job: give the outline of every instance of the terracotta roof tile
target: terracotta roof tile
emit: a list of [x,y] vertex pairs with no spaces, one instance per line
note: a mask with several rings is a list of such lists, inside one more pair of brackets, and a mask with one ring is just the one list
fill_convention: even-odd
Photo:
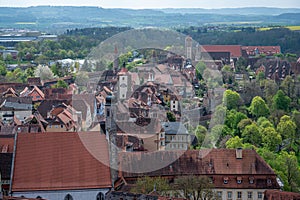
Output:
[[7,151],[2,153],[12,153],[14,148],[14,135],[10,135],[4,136],[6,135],[0,135],[0,153],[5,150],[2,149],[5,148],[6,150]]
[[[146,175],[150,176],[161,175],[191,175],[189,174],[198,175],[205,175],[209,173],[217,175],[235,175],[246,174],[259,175],[257,174],[266,175],[275,175],[274,171],[270,167],[254,150],[242,150],[242,159],[236,159],[236,150],[232,149],[208,149],[206,150],[171,151],[163,151],[147,153],[139,152],[128,154],[121,154],[122,159],[121,162],[121,169],[122,167],[124,177],[136,177],[138,172],[148,172],[139,175]],[[158,162],[162,164],[159,166],[164,166],[164,162],[166,167],[161,168],[156,171],[152,171],[152,165]],[[168,165],[172,165],[172,170],[171,172]],[[151,172],[146,171],[150,166]],[[170,163],[170,160],[175,162]]]
[[97,132],[72,133],[68,132],[66,133],[53,133],[41,134],[37,133],[27,134],[18,134],[13,178],[12,183],[12,191],[25,191],[48,190],[76,189],[93,188],[107,188],[111,187],[111,179],[109,167],[105,164],[109,163],[108,147],[105,136]]
[[300,199],[300,195],[299,193],[289,192],[282,191],[276,190],[266,190],[264,194],[265,196],[265,198],[263,199],[270,200],[298,200]]
[[230,52],[230,56],[233,57],[241,57],[242,55],[242,49],[240,45],[202,45],[201,47],[201,51],[208,52]]

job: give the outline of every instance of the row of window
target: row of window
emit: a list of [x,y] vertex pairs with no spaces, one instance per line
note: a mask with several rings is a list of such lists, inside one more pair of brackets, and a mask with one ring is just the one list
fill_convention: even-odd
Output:
[[[228,184],[229,180],[229,178],[228,177],[224,177],[223,182],[224,184]],[[236,181],[237,181],[237,184],[241,184],[242,182],[242,178],[240,177],[238,177]],[[249,181],[250,184],[254,184],[254,179],[255,178],[251,177],[250,176]],[[272,184],[272,183],[271,179],[267,179],[267,183],[268,185]]]
[[[247,197],[249,199],[253,199],[254,195],[253,197],[253,192],[251,191],[245,192],[243,193],[242,191],[237,191],[236,194],[236,199],[243,199],[244,195],[243,194],[245,193],[246,196],[244,197]],[[233,192],[231,191],[227,191],[226,197],[228,200],[233,199]],[[263,193],[261,192],[257,192],[257,199],[262,199],[263,197]],[[223,192],[222,191],[218,191],[217,194],[219,198],[222,198],[223,194]]]

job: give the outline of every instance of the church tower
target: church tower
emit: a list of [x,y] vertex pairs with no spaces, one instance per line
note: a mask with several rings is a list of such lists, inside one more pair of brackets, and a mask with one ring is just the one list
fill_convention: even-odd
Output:
[[192,60],[192,49],[193,43],[192,38],[191,36],[187,36],[185,39],[185,50],[186,58]]

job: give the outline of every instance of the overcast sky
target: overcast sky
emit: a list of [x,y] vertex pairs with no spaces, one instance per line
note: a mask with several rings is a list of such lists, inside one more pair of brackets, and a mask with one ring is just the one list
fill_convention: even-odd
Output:
[[54,5],[59,6],[63,5],[84,6],[96,6],[106,8],[132,8],[136,9],[145,8],[217,8],[240,7],[270,7],[293,8],[300,8],[300,0],[15,0],[17,1],[9,0],[0,0],[0,6],[5,6],[24,7],[42,5]]

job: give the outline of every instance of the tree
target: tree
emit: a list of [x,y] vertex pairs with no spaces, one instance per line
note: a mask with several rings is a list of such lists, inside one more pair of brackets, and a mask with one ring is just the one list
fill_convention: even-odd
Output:
[[259,146],[260,145],[262,140],[260,132],[258,126],[257,127],[256,123],[252,123],[251,125],[246,126],[242,133],[243,142],[253,144],[257,146]]
[[207,131],[206,127],[202,126],[203,125],[198,125],[195,130],[195,135],[197,139],[198,143],[197,145],[199,148],[202,144],[206,136],[208,131]]
[[211,121],[211,125],[213,126],[219,124],[224,124],[225,119],[226,115],[226,107],[222,106],[223,105],[218,105],[215,110],[214,115],[213,113],[213,117]]
[[153,191],[156,190],[156,192],[162,195],[166,194],[167,192],[170,188],[168,183],[166,179],[160,177],[156,177],[152,178],[147,176],[143,177],[137,179],[135,186],[132,188],[131,192],[136,193],[148,194]]
[[227,90],[224,92],[223,101],[223,105],[225,105],[226,106],[228,110],[235,109],[237,108],[240,100],[240,95],[236,92],[231,90]]
[[184,177],[180,177],[174,180],[174,187],[177,191],[178,195],[179,195],[183,198],[190,200],[214,200],[219,199],[213,190],[212,191],[213,187],[212,180],[206,176],[188,176]]
[[235,136],[235,137],[229,139],[226,143],[226,148],[233,149],[234,149],[238,148],[243,147],[243,141],[239,136]]
[[300,186],[300,171],[298,165],[297,157],[295,155],[293,151],[289,153],[285,151],[282,151],[278,154],[272,152],[265,148],[261,148],[257,150],[259,151],[258,152],[263,158],[272,168],[284,184],[284,190],[287,191],[299,192]]
[[275,81],[273,80],[266,79],[264,82],[265,84],[264,86],[265,98],[269,106],[273,105],[272,104],[272,99],[278,90],[278,87]]
[[36,68],[34,73],[35,77],[40,77],[41,80],[46,80],[53,79],[54,77],[53,73],[48,66],[37,65],[39,66]]
[[268,116],[270,112],[269,113],[269,108],[266,104],[264,100],[259,96],[257,96],[253,98],[251,104],[249,108],[250,113],[257,118],[264,116],[266,117]]
[[259,127],[260,128],[274,127],[274,126],[268,119],[264,117],[260,117],[259,119],[258,117],[257,124]]
[[280,86],[280,88],[288,97],[293,98],[295,97],[295,82],[291,76],[289,75],[287,76],[286,76],[284,80],[282,82]]
[[238,112],[237,111],[233,109],[234,110],[227,111],[226,117],[225,120],[225,125],[227,125],[232,131],[233,129],[233,131],[235,135],[239,133],[238,129],[238,125],[241,120],[246,119],[247,119],[247,117],[244,113]]
[[232,136],[231,130],[225,125],[217,124],[219,125],[215,125],[210,131],[210,135],[211,139],[215,145],[216,146],[218,147],[220,142],[225,136],[230,135]]
[[282,142],[281,135],[274,129],[276,128],[270,127],[265,127],[267,128],[263,128],[261,132],[262,136],[262,138],[263,146],[270,150],[271,151],[276,151],[276,150],[281,143]]
[[288,153],[284,151],[282,151],[277,158],[278,162],[278,167],[276,168],[280,171],[279,176],[283,179],[284,183],[284,189],[287,191],[295,192],[299,192],[300,190],[300,170],[299,170],[297,158],[293,152]]
[[5,76],[7,74],[7,70],[5,64],[1,59],[0,61],[0,74],[1,76]]
[[171,122],[175,122],[176,121],[176,117],[174,113],[169,111],[167,113],[167,119]]
[[253,123],[253,121],[251,119],[247,118],[246,119],[242,119],[238,124],[237,126],[238,130],[238,135],[241,136],[241,134],[245,128],[247,126]]
[[291,144],[295,139],[295,135],[297,126],[296,125],[292,120],[290,116],[286,115],[285,115],[280,118],[280,121],[277,126],[277,130],[280,134],[281,135],[283,140],[290,140],[289,144]]
[[52,88],[68,88],[68,84],[64,81],[62,80],[58,80],[57,83],[52,86]]
[[278,91],[275,96],[274,96],[272,100],[273,100],[273,108],[276,109],[281,110],[288,111],[291,100],[288,96],[286,96],[282,90],[278,90]]
[[206,68],[206,64],[204,62],[200,61],[199,61],[195,67],[196,71],[196,76],[197,74],[198,79],[202,79],[203,74]]

